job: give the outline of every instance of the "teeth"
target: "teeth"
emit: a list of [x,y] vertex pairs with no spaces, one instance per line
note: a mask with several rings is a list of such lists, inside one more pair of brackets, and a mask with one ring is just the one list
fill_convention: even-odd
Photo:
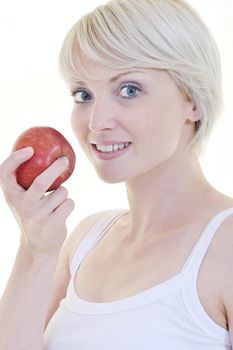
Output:
[[131,143],[127,142],[126,143],[114,144],[110,145],[106,145],[96,144],[96,147],[99,151],[104,152],[110,152],[117,151],[119,148],[120,150],[126,147]]
[[113,145],[106,145],[108,146],[104,145],[96,145],[96,146],[99,151],[106,152],[112,152],[113,150]]
[[[125,144],[123,143],[119,144],[118,147],[119,149],[123,149],[125,146]],[[114,149],[115,151],[115,146],[117,145],[114,145]],[[116,147],[116,149],[117,149],[117,148]]]

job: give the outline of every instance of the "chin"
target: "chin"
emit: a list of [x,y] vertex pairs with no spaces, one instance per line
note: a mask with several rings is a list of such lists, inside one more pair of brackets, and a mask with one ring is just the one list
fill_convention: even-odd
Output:
[[125,181],[126,179],[121,176],[120,175],[115,173],[115,175],[113,172],[109,173],[97,172],[97,174],[102,181],[106,183],[113,184],[121,183]]
[[121,183],[125,181],[124,179],[120,180],[121,179],[107,177],[99,176],[99,177],[103,182],[111,184],[116,184]]

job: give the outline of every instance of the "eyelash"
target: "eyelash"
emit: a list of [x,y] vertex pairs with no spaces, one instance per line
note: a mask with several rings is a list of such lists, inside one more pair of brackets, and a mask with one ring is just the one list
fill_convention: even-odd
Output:
[[71,92],[71,96],[74,98],[75,102],[75,103],[79,104],[80,103],[85,103],[85,101],[81,102],[77,101],[75,99],[75,95],[78,93],[83,93],[81,92],[91,95],[88,91],[84,89],[79,88],[77,89],[76,89],[72,91]]
[[126,83],[122,85],[121,90],[121,91],[125,88],[133,88],[137,90],[137,95],[135,96],[128,97],[124,97],[122,98],[131,99],[137,97],[138,95],[141,91],[141,87],[138,86],[138,85],[131,83]]
[[[137,95],[135,96],[127,97],[121,96],[122,98],[127,99],[132,99],[137,97],[141,91],[141,87],[140,87],[134,83],[126,83],[121,86],[120,91],[121,91],[125,88],[133,88],[137,90]],[[85,93],[91,96],[91,93],[88,92],[88,90],[82,88],[78,88],[72,91],[71,92],[71,96],[75,99],[75,95],[78,93]],[[76,101],[74,102],[78,104],[86,103],[91,100],[85,101],[83,100],[82,102],[74,100]]]

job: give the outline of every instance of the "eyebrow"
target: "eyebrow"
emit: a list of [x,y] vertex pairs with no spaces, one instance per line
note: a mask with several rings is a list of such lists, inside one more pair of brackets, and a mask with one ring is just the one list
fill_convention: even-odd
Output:
[[[144,75],[144,72],[140,70],[129,70],[131,71],[126,71],[117,75],[112,77],[109,81],[109,83],[112,83],[116,81],[120,78],[125,75],[136,73],[143,73]],[[83,81],[77,80],[76,83],[82,85],[86,85],[85,81]]]
[[112,83],[116,81],[121,77],[125,75],[136,73],[144,73],[143,71],[137,70],[129,70],[131,71],[127,71],[119,74],[113,77],[109,80],[109,83]]

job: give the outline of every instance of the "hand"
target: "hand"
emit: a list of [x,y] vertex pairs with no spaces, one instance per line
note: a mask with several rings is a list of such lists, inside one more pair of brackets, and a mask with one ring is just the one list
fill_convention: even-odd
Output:
[[68,198],[68,192],[64,187],[60,187],[46,195],[44,194],[58,176],[62,174],[68,165],[68,159],[64,157],[58,159],[48,168],[36,178],[28,190],[26,190],[17,183],[15,176],[15,171],[19,165],[31,158],[33,154],[29,147],[13,152],[0,166],[0,182],[5,198],[17,221],[21,230],[21,245],[32,253],[40,253],[56,251],[60,249],[66,237],[67,232],[66,223],[66,219],[70,214],[74,207],[74,202]]

